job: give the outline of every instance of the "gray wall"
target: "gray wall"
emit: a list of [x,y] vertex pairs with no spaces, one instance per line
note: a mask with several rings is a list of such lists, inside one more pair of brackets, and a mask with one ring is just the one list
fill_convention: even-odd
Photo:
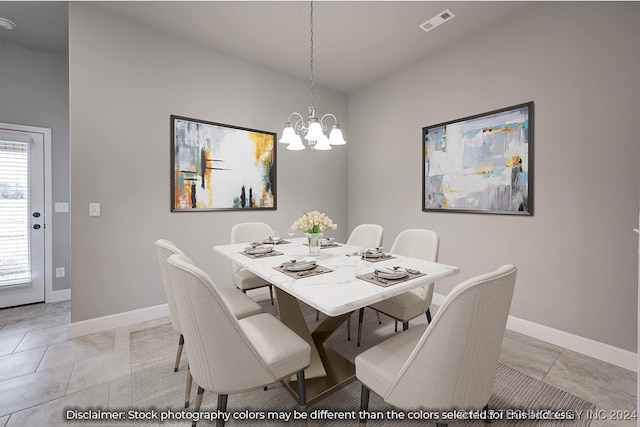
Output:
[[[63,54],[34,50],[6,40],[0,40],[0,122],[51,128],[52,138],[52,202],[69,202],[69,107],[68,56]],[[48,225],[52,226],[53,262],[54,272],[56,267],[65,267],[66,277],[62,278],[53,277],[52,290],[70,289],[70,270],[69,213],[51,213],[53,221],[48,221]]]
[[[345,240],[347,215],[346,150],[343,146],[328,152],[289,152],[280,144],[277,154],[277,187],[278,207],[276,211],[250,212],[170,213],[170,114],[179,115],[280,133],[291,110],[306,111],[308,83],[270,70],[211,52],[142,27],[88,3],[70,2],[70,88],[72,224],[72,322],[166,303],[153,242],[160,237],[170,239],[180,247],[222,287],[232,286],[230,263],[213,251],[212,246],[229,242],[231,225],[245,221],[265,221],[284,235],[288,227],[305,210],[322,209],[340,225],[334,237]],[[346,121],[346,96],[316,87],[315,102],[319,112],[332,112]],[[101,202],[102,217],[88,217],[88,202]]]
[[[441,238],[440,261],[462,267],[460,276],[436,285],[436,292],[446,294],[460,281],[510,262],[520,267],[511,315],[634,352],[636,353],[638,241],[632,230],[638,223],[640,146],[637,133],[640,65],[640,5],[636,3],[567,3],[546,2],[537,4],[528,13],[451,47],[446,51],[384,79],[348,97],[350,138],[348,165],[349,226],[364,222],[377,222],[385,226],[385,247],[389,247],[398,231],[411,227],[425,227],[437,231]],[[535,101],[535,213],[533,217],[448,213],[425,213],[421,211],[422,127],[528,101]],[[370,186],[364,180],[372,169],[380,172],[380,186]]]

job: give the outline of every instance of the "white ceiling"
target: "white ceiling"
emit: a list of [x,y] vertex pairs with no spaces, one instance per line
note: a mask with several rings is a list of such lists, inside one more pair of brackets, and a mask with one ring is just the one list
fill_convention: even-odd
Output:
[[[320,1],[314,3],[314,83],[345,93],[349,93],[390,73],[435,54],[460,40],[490,29],[495,23],[525,12],[534,3],[499,1],[495,2],[376,1]],[[92,2],[95,6],[194,43],[307,80],[309,76],[309,2],[287,1],[140,1],[117,1],[113,2]],[[22,43],[55,50],[66,49],[66,2],[8,2],[0,1],[0,16],[13,20],[18,26],[9,37],[6,30],[0,30],[0,37],[13,38],[23,37]],[[417,26],[446,9],[450,9],[456,16],[441,26],[427,33]],[[62,29],[64,34],[62,43],[59,36]]]

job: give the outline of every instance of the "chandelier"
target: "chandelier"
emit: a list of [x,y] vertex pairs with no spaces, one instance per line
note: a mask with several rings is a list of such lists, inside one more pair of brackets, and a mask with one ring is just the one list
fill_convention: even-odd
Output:
[[[311,149],[320,150],[330,150],[332,145],[342,145],[346,144],[336,117],[330,113],[324,114],[320,119],[316,115],[316,110],[313,104],[313,1],[311,1],[310,12],[310,88],[309,95],[310,99],[308,107],[308,117],[307,121],[299,112],[292,112],[285,124],[282,136],[279,142],[288,144],[287,150],[302,150],[306,148],[302,141],[300,134],[304,133],[304,138]],[[330,118],[334,121],[328,138],[325,134],[328,128],[324,121]]]

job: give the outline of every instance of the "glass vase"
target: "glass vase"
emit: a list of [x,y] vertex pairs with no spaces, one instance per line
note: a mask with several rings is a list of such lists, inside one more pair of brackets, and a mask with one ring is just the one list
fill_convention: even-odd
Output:
[[320,242],[322,238],[324,233],[320,232],[321,233],[305,233],[307,237],[308,241],[309,252],[309,256],[313,257],[317,257],[319,254],[321,246],[321,242]]

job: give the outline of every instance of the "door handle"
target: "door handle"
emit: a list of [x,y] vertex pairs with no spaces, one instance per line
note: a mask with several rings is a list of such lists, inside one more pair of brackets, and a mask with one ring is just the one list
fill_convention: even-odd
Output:
[[41,225],[39,224],[35,224],[34,226],[33,224],[33,229],[37,230],[41,228]]

